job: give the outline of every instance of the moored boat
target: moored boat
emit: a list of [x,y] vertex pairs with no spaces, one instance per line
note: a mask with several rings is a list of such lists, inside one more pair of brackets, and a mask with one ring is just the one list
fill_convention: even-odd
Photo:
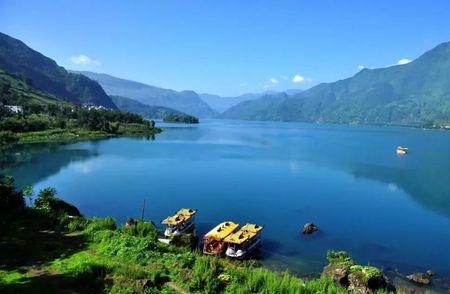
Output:
[[196,210],[184,208],[177,211],[175,215],[168,217],[160,222],[166,226],[166,228],[164,232],[164,236],[169,238],[180,234],[189,232],[193,230],[195,225],[194,221]]
[[225,238],[237,230],[239,226],[239,224],[229,221],[221,223],[214,228],[210,231],[204,236],[204,240],[203,253],[210,255],[222,254],[226,249],[226,244],[224,241]]
[[397,154],[404,154],[408,153],[408,148],[400,146],[399,145],[396,149]]
[[257,248],[260,246],[261,240],[260,236],[262,231],[263,227],[255,224],[245,224],[241,229],[236,232],[231,234],[224,240],[227,245],[226,255],[230,257],[235,258],[241,259],[246,257]]

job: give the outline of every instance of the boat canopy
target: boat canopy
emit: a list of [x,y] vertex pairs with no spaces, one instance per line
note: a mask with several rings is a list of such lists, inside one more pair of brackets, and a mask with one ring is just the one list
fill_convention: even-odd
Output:
[[161,221],[162,224],[169,225],[177,225],[190,219],[195,215],[196,211],[196,210],[184,208],[182,209],[180,209],[176,214],[165,219]]
[[254,224],[247,224],[240,228],[240,230],[226,237],[224,241],[227,243],[240,244],[242,244],[249,240],[250,240],[256,236],[263,228],[264,227]]
[[226,222],[221,223],[214,228],[205,235],[205,238],[213,238],[221,240],[228,236],[229,235],[236,230],[239,226],[239,224],[230,221],[226,221]]

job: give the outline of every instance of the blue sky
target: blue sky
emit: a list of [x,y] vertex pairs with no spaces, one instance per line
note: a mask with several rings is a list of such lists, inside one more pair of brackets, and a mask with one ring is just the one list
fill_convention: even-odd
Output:
[[442,42],[450,41],[450,0],[413,1],[369,0],[323,1],[319,0],[297,1],[194,1],[172,1],[168,0],[154,1],[43,1],[0,0],[0,31],[22,40],[31,47],[50,57],[66,68],[101,72],[162,87],[180,90],[186,89],[223,95],[236,95],[244,93],[297,88],[305,89],[322,82],[330,82],[353,75],[363,66],[371,68],[393,65],[403,58],[405,63]]

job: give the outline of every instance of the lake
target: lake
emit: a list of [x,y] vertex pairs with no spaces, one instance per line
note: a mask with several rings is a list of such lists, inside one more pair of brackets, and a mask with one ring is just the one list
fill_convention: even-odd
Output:
[[[17,179],[18,185],[33,184],[36,191],[49,186],[56,188],[62,198],[78,206],[83,214],[90,216],[113,216],[121,224],[129,217],[139,217],[143,199],[147,202],[145,218],[157,222],[183,207],[198,209],[197,219],[197,232],[202,235],[218,223],[229,219],[243,224],[250,222],[264,225],[262,255],[262,262],[268,266],[304,274],[320,272],[325,264],[327,249],[345,250],[362,263],[408,272],[431,268],[439,274],[450,275],[450,132],[394,127],[321,125],[298,123],[206,120],[198,125],[164,125],[164,132],[153,138],[116,138],[72,144],[37,144],[20,146],[2,154],[2,173],[13,174]],[[299,234],[305,222],[313,222],[321,229],[315,234],[306,236]],[[410,147],[410,154],[397,156],[395,148],[399,145]]]

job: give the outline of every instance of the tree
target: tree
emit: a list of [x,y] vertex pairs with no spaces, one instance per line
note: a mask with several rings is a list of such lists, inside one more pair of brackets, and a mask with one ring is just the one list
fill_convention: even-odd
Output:
[[25,203],[22,191],[16,191],[14,185],[14,178],[11,176],[0,175],[0,212],[10,212],[22,209],[25,207]]

